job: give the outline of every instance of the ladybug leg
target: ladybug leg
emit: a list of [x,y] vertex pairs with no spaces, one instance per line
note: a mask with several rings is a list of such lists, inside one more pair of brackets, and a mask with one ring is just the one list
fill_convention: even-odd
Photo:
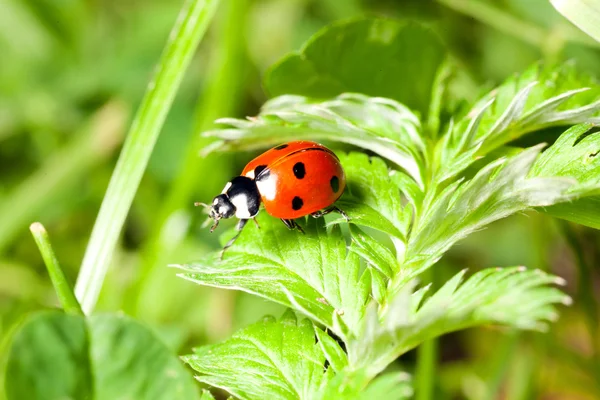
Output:
[[294,220],[290,219],[281,219],[282,222],[291,230],[296,229],[302,233],[305,233],[301,226],[297,224]]
[[248,221],[248,219],[240,219],[236,227],[236,228],[239,232],[232,238],[227,242],[221,251],[219,257],[220,260],[223,260],[223,257],[226,250],[233,245],[240,235],[244,227]]
[[260,226],[257,220],[255,219],[257,218],[252,218],[253,221],[258,229],[260,229]]
[[330,213],[334,211],[339,213],[346,221],[350,220],[347,214],[342,210],[336,206],[332,206],[332,207],[322,210],[318,211],[314,213],[310,214],[313,218],[319,218]]

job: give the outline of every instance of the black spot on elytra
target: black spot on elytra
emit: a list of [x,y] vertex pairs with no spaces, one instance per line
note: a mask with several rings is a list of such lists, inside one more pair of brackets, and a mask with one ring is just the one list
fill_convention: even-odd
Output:
[[339,190],[339,179],[338,177],[334,175],[331,179],[330,181],[330,185],[334,193],[337,193]]
[[303,201],[300,197],[296,196],[295,196],[292,201],[292,206],[293,210],[297,210],[296,211],[301,209],[303,205]]
[[276,150],[280,150],[284,149],[288,147],[288,144],[284,144],[280,145],[274,148]]
[[293,167],[293,172],[295,176],[297,179],[301,179],[305,177],[306,172],[305,168],[304,163],[300,162],[297,162]]
[[266,167],[266,165],[258,165],[254,170],[254,177],[256,178]]

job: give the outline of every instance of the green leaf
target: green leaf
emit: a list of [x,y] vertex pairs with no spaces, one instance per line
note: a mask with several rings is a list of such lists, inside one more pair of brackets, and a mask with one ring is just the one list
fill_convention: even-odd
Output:
[[367,376],[364,370],[354,370],[352,371],[344,371],[333,376],[322,389],[318,396],[313,397],[316,399],[325,400],[333,399],[356,400],[370,400],[374,399],[399,400],[408,399],[412,398],[413,391],[409,375],[403,372],[392,372],[383,374],[372,380]]
[[437,181],[441,182],[460,173],[480,157],[509,142],[541,129],[554,126],[567,126],[583,122],[600,122],[600,87],[595,79],[578,72],[572,63],[567,63],[558,67],[538,65],[533,66],[520,75],[507,79],[503,84],[478,101],[472,108],[470,112],[449,129],[449,134],[445,136],[439,153]]
[[350,246],[350,250],[358,254],[371,266],[388,278],[395,276],[399,271],[399,264],[390,250],[358,228],[351,225],[350,230],[354,246]]
[[[351,153],[347,154],[338,154],[347,178],[347,188],[343,196],[336,204],[348,214],[352,223],[369,227],[385,232],[401,240],[405,238],[408,232],[408,226],[402,215],[403,208],[401,202],[400,191],[397,185],[390,179],[388,167],[382,160],[376,157],[370,157],[361,153]],[[397,269],[394,264],[390,264],[391,268]],[[378,264],[384,269],[383,264]]]
[[569,199],[568,190],[576,184],[574,180],[566,178],[528,177],[529,172],[542,146],[536,146],[511,157],[494,161],[479,171],[474,178],[463,183],[458,181],[449,186],[437,196],[430,198],[423,212],[414,224],[406,250],[406,256],[404,267],[410,269],[411,273],[405,274],[402,278],[402,282],[406,282],[433,264],[456,242],[471,233],[494,221],[532,207],[548,206]]
[[348,364],[347,356],[344,351],[336,341],[330,336],[319,328],[315,326],[314,328],[318,343],[323,353],[330,364],[333,371],[337,372],[341,372]]
[[570,177],[577,180],[577,184],[572,187],[569,192],[575,197],[592,196],[558,204],[550,207],[545,207],[540,210],[557,217],[595,228],[600,229],[600,184],[600,134],[592,124],[583,124],[574,127],[563,133],[551,147],[544,151],[533,166],[529,176],[555,176]]
[[431,99],[432,87],[437,72],[445,58],[445,50],[438,38],[431,30],[415,23],[384,19],[360,19],[329,25],[309,39],[300,52],[291,54],[285,57],[268,72],[265,78],[265,87],[272,96],[287,94],[294,94],[317,98],[333,97],[345,92],[357,92],[373,96],[384,97],[400,101],[424,115],[428,112]]
[[593,124],[582,124],[573,127],[562,134],[553,145],[543,152],[532,167],[530,176],[547,177],[569,177],[577,180],[577,184],[570,191],[582,195],[600,189],[600,133]]
[[393,100],[381,98],[372,98],[357,94],[343,94],[331,100],[320,102],[312,102],[307,98],[296,96],[284,96],[271,100],[264,105],[260,114],[247,120],[233,119],[223,119],[216,122],[233,127],[207,132],[206,135],[222,139],[206,149],[205,154],[215,150],[226,151],[254,150],[276,145],[287,140],[322,140],[342,142],[368,149],[400,166],[421,188],[424,178],[424,156],[425,144],[421,135],[419,119],[403,105]]
[[555,217],[563,219],[583,225],[597,229],[600,229],[600,197],[596,196],[591,197],[587,197],[572,201],[573,202],[565,202],[553,206],[541,208],[543,211]]
[[66,398],[81,399],[93,397],[93,374],[89,358],[89,347],[87,327],[84,319],[74,315],[68,315],[57,312],[46,312],[38,314],[27,321],[15,335],[9,357],[6,374],[6,390],[7,398],[16,400],[27,399],[33,400]]
[[[353,329],[359,325],[370,290],[370,283],[360,279],[360,259],[354,252],[347,252],[344,238],[338,225],[325,228],[323,220],[310,218],[300,223],[306,233],[289,230],[279,221],[267,215],[258,216],[260,230],[253,224],[248,224],[232,247],[228,249],[221,262],[214,255],[191,264],[173,265],[186,271],[179,276],[203,285],[240,290],[258,295],[293,308],[321,323],[343,338]],[[337,314],[345,326],[341,327],[334,323]]]
[[87,318],[55,312],[42,312],[31,317],[15,335],[8,362],[6,385],[8,399],[91,398],[99,400],[120,398],[159,399],[195,399],[199,398],[194,382],[176,357],[148,329],[131,319],[123,316],[100,315]]
[[551,4],[566,18],[598,42],[600,42],[600,5],[597,1],[591,0],[550,0]]
[[207,390],[203,390],[201,395],[200,400],[215,400],[214,396]]
[[362,400],[381,399],[397,399],[395,400],[409,399],[413,398],[413,390],[411,384],[410,376],[403,372],[389,372],[381,375],[374,379],[369,385],[366,390],[362,392],[358,398]]
[[297,321],[292,311],[287,311],[279,321],[269,317],[236,333],[229,339],[221,343],[201,347],[194,350],[194,354],[183,357],[184,361],[202,375],[195,377],[200,381],[225,390],[240,399],[310,399],[329,378],[330,374],[324,372],[325,357],[315,342],[313,326],[308,319]]
[[368,376],[375,376],[399,356],[429,339],[449,332],[487,323],[497,323],[523,329],[545,330],[547,321],[554,321],[557,317],[554,305],[559,303],[570,304],[570,298],[548,284],[565,284],[564,280],[537,270],[529,270],[523,267],[483,269],[460,286],[465,271],[458,274],[446,283],[419,307],[423,294],[421,290],[413,292],[414,283],[403,286],[390,300],[389,306],[379,315],[376,307],[371,306],[365,318],[361,333],[347,342],[349,363],[354,368],[364,368]]

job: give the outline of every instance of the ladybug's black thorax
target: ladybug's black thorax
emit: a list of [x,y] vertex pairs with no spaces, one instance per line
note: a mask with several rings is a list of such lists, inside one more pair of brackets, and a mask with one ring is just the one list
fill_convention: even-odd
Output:
[[239,218],[249,218],[253,217],[258,213],[260,205],[260,195],[255,181],[249,177],[241,176],[237,176],[230,181],[231,184],[225,193],[236,208],[236,216]]

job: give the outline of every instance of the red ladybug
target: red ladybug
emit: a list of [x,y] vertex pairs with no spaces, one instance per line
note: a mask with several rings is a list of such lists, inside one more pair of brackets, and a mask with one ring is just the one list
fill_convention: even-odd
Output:
[[[234,217],[240,218],[237,228],[240,232],[247,222],[258,214],[261,201],[264,203],[267,213],[282,220],[289,229],[303,230],[294,220],[307,215],[320,217],[332,211],[337,211],[347,219],[346,213],[333,205],[343,193],[346,184],[344,171],[337,156],[329,149],[317,143],[308,141],[295,141],[279,145],[265,152],[246,165],[241,175],[234,178],[226,184],[222,193],[214,198],[209,213],[214,222],[211,232],[217,227],[220,219]],[[225,247],[229,247],[237,237],[236,235]]]

